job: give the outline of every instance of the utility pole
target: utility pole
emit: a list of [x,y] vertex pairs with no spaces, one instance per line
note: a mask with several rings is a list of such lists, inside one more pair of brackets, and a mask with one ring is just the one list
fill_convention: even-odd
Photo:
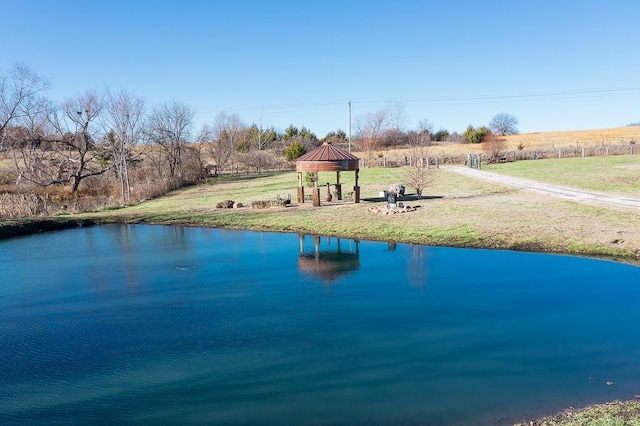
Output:
[[348,147],[348,152],[351,153],[351,99],[348,103],[349,109],[349,130]]

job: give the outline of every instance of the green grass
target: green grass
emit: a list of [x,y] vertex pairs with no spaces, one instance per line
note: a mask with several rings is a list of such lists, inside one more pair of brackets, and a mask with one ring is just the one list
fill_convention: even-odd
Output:
[[559,184],[579,188],[603,192],[621,194],[633,196],[640,196],[640,155],[622,155],[618,156],[596,157],[539,160],[531,161],[522,161],[484,166],[485,170],[512,176],[526,178],[538,181]]
[[580,409],[576,409],[570,408],[556,415],[537,420],[518,423],[517,426],[640,426],[640,400],[632,400],[630,401],[614,401],[609,403],[593,405]]

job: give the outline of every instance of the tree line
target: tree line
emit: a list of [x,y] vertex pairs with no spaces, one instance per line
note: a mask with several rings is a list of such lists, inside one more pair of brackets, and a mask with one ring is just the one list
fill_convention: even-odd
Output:
[[324,142],[329,142],[364,153],[370,159],[382,148],[397,146],[421,147],[437,141],[478,142],[478,130],[502,134],[516,133],[517,119],[507,114],[498,114],[486,128],[470,128],[462,135],[442,129],[435,130],[428,120],[420,121],[418,129],[408,130],[406,112],[401,104],[391,105],[374,112],[354,117],[354,139],[349,141],[346,132],[338,128],[319,139],[309,128],[291,125],[283,131],[257,123],[246,124],[238,115],[221,112],[199,129],[195,129],[194,111],[189,105],[174,100],[151,106],[142,98],[126,90],[89,90],[60,102],[54,102],[47,97],[49,81],[24,64],[17,64],[7,71],[0,70],[0,159],[11,166],[12,172],[0,167],[0,183],[30,190],[38,188],[65,188],[73,196],[83,193],[108,193],[122,205],[158,195],[171,189],[196,182],[211,174],[227,172],[261,172],[288,168],[296,158]]

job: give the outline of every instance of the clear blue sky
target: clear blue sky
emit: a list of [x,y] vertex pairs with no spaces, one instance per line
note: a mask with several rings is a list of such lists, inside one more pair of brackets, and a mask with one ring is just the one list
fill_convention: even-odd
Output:
[[352,116],[362,115],[394,102],[404,104],[410,128],[416,128],[420,120],[427,119],[439,128],[463,132],[467,125],[486,125],[496,113],[505,112],[517,116],[521,133],[615,127],[640,121],[640,0],[583,0],[391,1],[361,0],[285,1],[49,0],[0,0],[0,71],[21,61],[53,82],[48,97],[60,101],[90,89],[125,89],[144,98],[149,106],[177,99],[195,109],[197,128],[222,111],[239,114],[243,120],[282,130],[290,124],[305,126],[322,138],[330,130],[348,130],[348,100],[352,100]]

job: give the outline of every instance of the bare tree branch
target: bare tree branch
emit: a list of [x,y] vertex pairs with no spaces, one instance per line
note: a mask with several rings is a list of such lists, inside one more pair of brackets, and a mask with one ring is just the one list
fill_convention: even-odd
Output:
[[0,152],[8,149],[7,142],[8,133],[11,127],[26,126],[46,109],[48,102],[42,95],[49,87],[48,81],[34,72],[24,64],[18,63],[6,74],[0,73]]

